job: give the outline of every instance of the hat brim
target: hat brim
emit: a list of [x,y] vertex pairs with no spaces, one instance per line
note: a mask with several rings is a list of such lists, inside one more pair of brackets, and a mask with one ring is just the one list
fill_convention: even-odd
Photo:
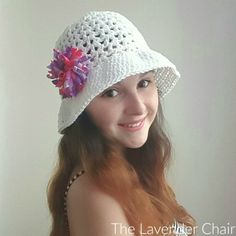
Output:
[[58,132],[63,134],[63,130],[74,122],[90,102],[95,97],[107,88],[129,76],[146,72],[150,70],[157,70],[157,87],[160,99],[170,92],[180,78],[180,74],[177,70],[175,65],[171,61],[161,54],[152,50],[147,50],[145,51],[125,51],[116,53],[109,57],[101,61],[97,66],[92,68],[88,76],[86,84],[82,91],[75,97],[67,98],[62,99],[58,117]]

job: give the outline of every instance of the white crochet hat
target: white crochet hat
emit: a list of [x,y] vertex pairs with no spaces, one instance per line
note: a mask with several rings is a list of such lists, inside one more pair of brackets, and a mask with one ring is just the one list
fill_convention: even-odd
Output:
[[93,98],[109,87],[127,77],[133,75],[145,72],[152,70],[156,70],[157,74],[157,88],[159,93],[159,97],[162,98],[174,87],[180,76],[174,64],[161,54],[150,49],[142,35],[134,25],[126,18],[119,13],[108,11],[91,11],[80,20],[67,27],[57,41],[55,47],[57,51],[65,51],[70,47],[83,50],[85,56],[90,59],[79,69],[84,69],[83,79],[84,83],[83,87],[73,96],[62,97],[60,109],[58,116],[58,132],[63,134],[63,130],[74,122],[90,102]]

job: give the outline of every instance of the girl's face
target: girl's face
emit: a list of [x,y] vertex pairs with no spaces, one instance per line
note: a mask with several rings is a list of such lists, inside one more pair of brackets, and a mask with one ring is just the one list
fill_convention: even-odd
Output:
[[158,94],[156,85],[154,72],[150,71],[142,74],[134,75],[130,76],[108,88],[93,99],[87,107],[86,110],[90,115],[95,124],[101,130],[104,135],[122,147],[135,148],[141,147],[147,140],[149,129],[156,115],[158,107]]

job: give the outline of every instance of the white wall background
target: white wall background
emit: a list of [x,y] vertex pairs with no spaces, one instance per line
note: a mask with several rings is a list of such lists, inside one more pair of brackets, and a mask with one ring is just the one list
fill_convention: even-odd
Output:
[[[36,1],[32,0],[0,0],[0,7],[0,141],[0,235],[9,236],[37,236],[48,235],[50,222],[46,199],[46,186],[56,159],[56,150],[59,137],[57,133],[57,116],[60,100],[58,92],[46,77],[47,71],[46,67],[50,62],[55,41],[67,25],[80,18],[90,10],[111,10],[120,12],[132,20],[144,35],[150,47],[162,53],[175,63],[182,76],[176,87],[165,99],[164,109],[174,148],[174,160],[169,175],[178,199],[197,220],[200,226],[205,222],[213,222],[217,225],[226,225],[227,221],[236,226],[236,146],[236,131],[235,127],[236,115],[236,80],[235,75],[236,43],[236,2],[232,0],[206,0],[196,1],[184,0],[180,1],[154,0],[105,1],[101,0]],[[205,235],[200,231],[197,235]]]

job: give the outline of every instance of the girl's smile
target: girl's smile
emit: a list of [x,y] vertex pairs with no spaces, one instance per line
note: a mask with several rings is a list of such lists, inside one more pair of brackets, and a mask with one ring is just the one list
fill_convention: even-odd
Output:
[[120,126],[128,131],[132,131],[130,132],[139,130],[143,127],[145,120],[145,118],[142,119],[138,121],[129,122],[125,124],[119,124],[119,126]]

